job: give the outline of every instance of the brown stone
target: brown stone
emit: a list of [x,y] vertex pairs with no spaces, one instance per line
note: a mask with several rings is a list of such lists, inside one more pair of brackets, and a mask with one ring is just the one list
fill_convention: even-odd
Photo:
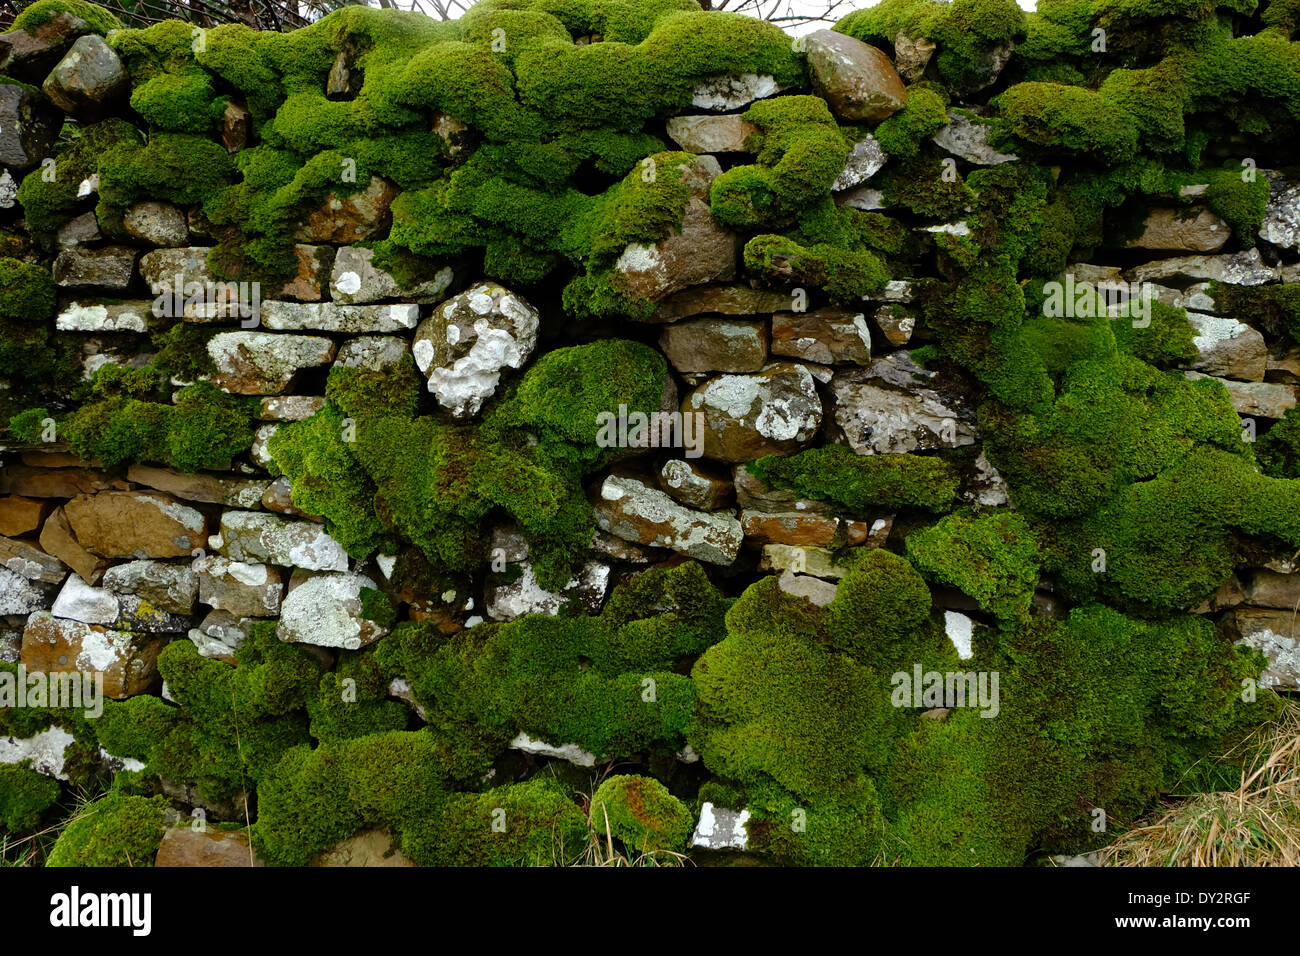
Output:
[[71,500],[64,508],[72,532],[83,547],[95,554],[110,558],[158,558],[188,556],[195,549],[205,547],[207,538],[206,520],[202,514],[171,496],[160,492],[135,491],[131,492],[106,492],[95,495],[81,495]]
[[266,865],[252,849],[245,832],[220,830],[209,827],[180,826],[169,829],[165,832],[154,862],[155,867],[261,867]]
[[281,288],[277,297],[283,299],[290,299],[307,302],[319,302],[324,298],[323,291],[328,288],[331,268],[334,256],[334,248],[327,246],[300,244],[293,246],[297,264],[297,272],[294,278],[288,282]]
[[667,134],[685,151],[695,153],[744,152],[746,138],[760,131],[758,127],[735,114],[724,114],[715,116],[701,115],[688,115],[672,117],[667,122]]
[[794,511],[827,514],[834,511],[834,506],[829,502],[810,499],[800,499],[795,492],[776,488],[769,488],[758,478],[749,472],[746,465],[742,464],[733,468],[733,481],[738,503],[742,509],[780,513]]
[[125,482],[98,471],[80,468],[61,468],[49,470],[27,466],[9,466],[0,471],[0,493],[18,495],[35,498],[67,498],[109,490],[125,490],[130,486]]
[[667,325],[660,336],[659,345],[674,367],[681,373],[718,371],[740,373],[761,371],[767,357],[768,333],[765,323],[755,320],[706,318]]
[[1126,244],[1128,248],[1199,253],[1216,252],[1224,246],[1231,234],[1231,229],[1227,223],[1204,206],[1180,209],[1170,208],[1158,208],[1151,211],[1145,220],[1142,234]]
[[868,365],[871,360],[870,330],[863,312],[833,308],[825,308],[807,312],[782,312],[774,314],[772,320],[772,354],[794,357],[823,364],[845,364]]
[[689,394],[682,403],[682,415],[699,413],[703,416],[704,456],[718,461],[734,463],[751,461],[768,454],[790,454],[810,442],[822,423],[822,408],[813,376],[804,366],[788,363],[775,363],[755,375],[725,375],[712,379]]
[[52,506],[50,502],[17,495],[0,497],[0,535],[12,537],[27,534],[38,530]]
[[232,99],[228,99],[223,114],[220,141],[230,154],[236,152],[246,145],[251,129],[251,113],[245,106]]
[[310,213],[294,235],[299,242],[314,243],[352,244],[374,234],[383,233],[391,222],[390,204],[398,193],[397,187],[386,180],[372,176],[367,186],[360,191],[348,194],[332,193],[326,196],[321,206]]
[[90,468],[99,467],[100,463],[89,461],[69,451],[64,447],[54,443],[51,446],[37,450],[23,450],[21,457],[24,464],[36,468]]
[[740,517],[746,540],[758,544],[780,544],[819,547],[828,547],[835,541],[840,524],[837,518],[823,515],[795,512],[778,513],[742,511]]
[[1296,611],[1300,606],[1300,574],[1283,574],[1268,570],[1257,570],[1252,574],[1245,591],[1245,602],[1255,606]]
[[716,466],[684,459],[668,459],[660,469],[658,475],[659,485],[663,491],[680,503],[700,510],[711,511],[726,507],[732,498],[733,491],[730,477]]
[[147,692],[159,681],[156,663],[159,652],[168,640],[165,636],[137,634],[55,617],[48,612],[41,611],[31,614],[24,629],[20,660],[29,672],[56,673],[103,673],[103,693],[110,698],[119,699]]
[[896,347],[907,345],[910,341],[915,328],[915,318],[903,306],[896,304],[887,304],[876,307],[872,314],[873,323],[887,343]]
[[829,30],[819,30],[805,37],[804,43],[813,90],[827,101],[833,111],[841,118],[854,122],[880,122],[907,104],[907,93],[903,83],[890,60],[882,51],[852,37]]
[[353,836],[314,856],[307,865],[317,867],[415,867],[414,863],[393,845],[390,834],[385,830],[368,830]]
[[739,315],[761,315],[791,308],[795,302],[789,293],[755,289],[745,285],[709,285],[684,290],[669,297],[658,303],[649,321],[653,323],[665,323],[706,314]]
[[27,542],[0,536],[0,565],[13,572],[27,579],[48,584],[59,584],[67,574],[67,566],[57,557]]
[[127,476],[130,482],[168,493],[182,499],[244,509],[257,508],[270,482],[264,479],[258,480],[203,474],[189,474],[174,469],[145,465],[133,464],[128,469]]
[[91,553],[81,545],[73,533],[63,507],[59,507],[52,512],[43,525],[39,539],[40,546],[45,552],[56,557],[71,568],[86,582],[93,585],[98,581],[107,566],[107,562]]
[[78,37],[90,31],[85,21],[69,12],[59,12],[39,25],[23,29],[15,29],[0,35],[0,72],[17,79],[39,84]]
[[1214,593],[1193,610],[1193,613],[1202,614],[1213,613],[1245,603],[1245,591],[1239,578],[1234,573]]

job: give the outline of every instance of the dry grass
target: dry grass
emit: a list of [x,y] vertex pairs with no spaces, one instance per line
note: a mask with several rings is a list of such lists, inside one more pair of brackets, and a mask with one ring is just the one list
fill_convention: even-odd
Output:
[[1240,746],[1252,756],[1236,790],[1193,795],[1166,808],[1150,823],[1125,832],[1101,853],[1102,866],[1205,866],[1250,867],[1300,865],[1300,705],[1289,703],[1279,719]]

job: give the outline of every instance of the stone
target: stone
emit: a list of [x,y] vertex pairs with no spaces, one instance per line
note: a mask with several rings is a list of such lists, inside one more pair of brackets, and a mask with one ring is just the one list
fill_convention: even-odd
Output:
[[590,546],[593,552],[613,560],[636,564],[650,564],[658,562],[669,556],[667,552],[661,549],[644,547],[625,540],[596,528]]
[[49,502],[20,495],[9,495],[0,498],[0,535],[11,537],[24,535],[38,530],[50,508]]
[[712,285],[686,289],[671,296],[658,303],[649,321],[653,323],[665,323],[707,314],[740,315],[768,314],[793,307],[793,297],[788,293],[755,289],[745,285]]
[[68,746],[75,742],[74,736],[58,725],[54,725],[25,739],[11,736],[0,736],[0,764],[28,764],[34,771],[65,781],[69,779],[65,771],[65,754]]
[[415,867],[414,863],[393,844],[391,836],[387,830],[373,829],[359,833],[312,857],[307,865],[315,867]]
[[110,490],[124,490],[128,487],[127,483],[93,469],[62,467],[51,469],[21,465],[12,465],[0,470],[0,493],[21,495],[36,498],[69,498],[81,494]]
[[820,578],[837,579],[845,576],[849,571],[835,562],[834,552],[817,546],[793,545],[775,543],[763,545],[759,566],[760,570],[789,572],[809,575]]
[[1269,180],[1270,192],[1263,220],[1257,234],[1263,240],[1284,249],[1300,249],[1300,182],[1289,180],[1281,174],[1273,171],[1263,171]]
[[121,611],[118,597],[111,591],[90,586],[74,573],[68,577],[49,611],[56,617],[79,621],[84,623],[114,625]]
[[206,543],[206,519],[201,513],[167,494],[147,491],[110,491],[92,495],[79,495],[64,506],[64,511],[78,542],[92,553],[108,558],[160,558],[186,556]]
[[299,396],[281,396],[265,397],[260,400],[258,416],[261,420],[282,421],[301,421],[309,418],[326,405],[325,396]]
[[825,99],[838,117],[851,122],[880,122],[906,105],[907,93],[902,81],[884,52],[849,36],[824,29],[813,32],[803,39],[812,87],[815,93]]
[[682,183],[690,189],[679,229],[673,229],[668,236],[653,243],[634,242],[627,245],[615,263],[611,283],[619,291],[633,298],[646,299],[656,302],[685,288],[707,282],[728,281],[735,277],[740,241],[737,235],[714,220],[710,210],[709,185],[722,171],[715,157],[704,155],[679,164]]
[[1263,336],[1253,328],[1234,319],[1187,311],[1187,319],[1197,333],[1192,343],[1199,354],[1189,367],[1209,374],[1237,380],[1258,382],[1263,380],[1267,366],[1268,352]]
[[963,112],[949,111],[947,124],[931,137],[932,141],[945,151],[974,165],[991,166],[1017,160],[1017,155],[999,152],[988,145],[988,138],[991,127],[987,123],[974,122]]
[[249,457],[256,466],[265,470],[271,470],[275,464],[269,448],[269,442],[280,426],[277,422],[260,426],[254,432],[254,439],[249,450]]
[[52,16],[40,24],[0,34],[0,73],[29,82],[39,82],[55,66],[77,38],[91,31],[86,21],[67,11],[52,12]]
[[35,612],[48,609],[50,605],[50,586],[6,568],[0,568],[0,616],[15,615],[27,616]]
[[58,246],[72,246],[97,242],[103,239],[104,235],[94,211],[89,211],[69,220],[59,227],[56,235]]
[[170,290],[178,285],[183,288],[196,283],[205,287],[215,287],[218,279],[207,264],[208,247],[192,246],[153,250],[144,254],[139,261],[140,273],[147,286],[152,290],[159,286],[166,286]]
[[1127,242],[1127,248],[1154,250],[1171,250],[1206,253],[1216,252],[1223,247],[1231,235],[1231,229],[1226,222],[1205,207],[1194,207],[1185,209],[1156,208],[1151,211],[1144,222],[1142,235]]
[[361,73],[352,65],[353,53],[347,49],[341,49],[337,54],[327,77],[326,94],[329,99],[344,100],[354,98],[359,91],[361,83]]
[[835,507],[829,502],[810,499],[801,499],[792,491],[774,488],[770,489],[759,479],[750,473],[745,464],[735,465],[733,472],[733,484],[739,506],[743,509],[759,510],[772,512],[805,511],[816,513],[832,513]]
[[328,279],[334,258],[334,249],[329,246],[298,243],[293,246],[297,269],[294,278],[283,284],[274,298],[282,300],[289,299],[304,302],[320,302],[325,296]]
[[900,31],[894,39],[895,57],[895,66],[901,78],[909,84],[921,79],[936,50],[936,45],[933,40],[922,38],[913,40]]
[[703,511],[714,511],[727,506],[733,494],[732,483],[728,475],[714,472],[712,466],[680,459],[669,459],[659,468],[658,479],[660,488],[676,501],[688,507]]
[[836,540],[840,529],[840,521],[836,518],[820,514],[801,512],[778,513],[742,510],[739,516],[746,540],[758,544],[780,544],[829,548]]
[[543,589],[538,585],[532,566],[522,561],[520,574],[514,581],[499,583],[488,582],[485,597],[486,614],[493,621],[509,621],[534,612],[554,617],[566,608],[571,607],[589,614],[598,612],[603,601],[610,582],[610,569],[608,565],[594,561],[586,561],[578,573],[558,593]]
[[1280,268],[1264,263],[1258,249],[1252,248],[1243,252],[1210,256],[1189,256],[1152,262],[1131,269],[1127,274],[1131,281],[1140,282],[1158,281],[1167,279],[1217,281],[1233,285],[1254,286],[1276,281],[1281,277]]
[[1253,572],[1245,589],[1245,603],[1259,607],[1289,610],[1295,613],[1300,606],[1300,574],[1283,574],[1265,569],[1260,569]]
[[207,474],[192,474],[173,469],[149,465],[131,464],[126,474],[129,481],[168,493],[182,499],[243,509],[256,508],[269,484],[267,479],[247,479]]
[[[8,169],[0,167],[0,210],[6,210],[13,209],[17,204],[17,197],[18,183]],[[3,137],[3,131],[0,129],[0,137]],[[58,232],[62,235],[63,227]]]
[[666,124],[668,136],[684,151],[699,154],[745,151],[745,142],[748,137],[759,132],[759,128],[734,113],[714,116],[689,115],[670,117]]
[[1190,380],[1212,378],[1224,386],[1234,408],[1240,415],[1279,419],[1300,402],[1300,387],[1286,384],[1259,382],[1241,382],[1207,375],[1194,371],[1188,371],[1183,374]]
[[375,589],[376,583],[367,576],[353,573],[324,573],[310,577],[290,590],[283,600],[277,634],[281,641],[352,650],[367,646],[388,633],[388,628],[363,616],[362,588]]
[[84,580],[93,584],[98,581],[107,565],[106,561],[90,552],[79,543],[72,531],[63,507],[59,507],[52,513],[43,526],[39,540],[40,546],[43,550],[74,570]]
[[524,732],[520,732],[510,742],[510,748],[530,754],[561,759],[578,766],[587,767],[595,766],[596,756],[575,744],[557,745],[534,739]]
[[786,571],[778,576],[778,587],[785,593],[807,598],[811,603],[820,607],[828,606],[835,598],[837,591],[837,585],[813,576],[797,574]]
[[222,610],[240,618],[274,617],[279,613],[283,587],[279,572],[268,565],[242,562],[219,556],[209,556],[196,561],[194,567],[198,577],[200,601],[216,610]]
[[185,214],[171,203],[147,201],[134,204],[123,215],[123,226],[129,235],[150,245],[160,247],[180,247],[188,245],[189,233]]
[[234,153],[244,148],[251,133],[252,125],[251,113],[245,105],[232,98],[228,98],[222,116],[221,130],[219,136],[220,141],[229,153]]
[[89,333],[111,333],[115,332],[142,333],[148,331],[152,318],[152,301],[146,300],[102,303],[87,299],[82,302],[72,301],[63,306],[56,316],[55,327],[57,331]]
[[760,371],[767,359],[768,331],[764,321],[716,318],[705,318],[667,325],[660,334],[659,345],[675,369],[682,373],[715,371],[740,373]]
[[833,192],[840,192],[858,187],[869,180],[886,164],[888,157],[876,139],[868,133],[852,146],[844,168],[831,186]]
[[59,558],[27,542],[0,536],[0,566],[27,579],[48,584],[60,584],[67,573],[68,568]]
[[469,418],[477,414],[484,402],[494,394],[505,371],[521,369],[536,347],[540,315],[537,310],[519,295],[494,282],[482,282],[441,304],[419,325],[411,348],[417,367],[427,378],[427,386],[440,405],[457,418]]
[[200,656],[224,660],[232,665],[238,663],[234,653],[242,646],[249,636],[251,620],[238,618],[224,610],[211,610],[198,627],[189,631],[188,638],[194,644]]
[[1010,503],[1009,487],[1001,475],[988,460],[982,448],[960,493],[961,499],[971,505],[983,508],[1001,507]]
[[90,34],[76,39],[71,48],[48,75],[42,85],[43,92],[59,107],[69,113],[81,111],[97,115],[115,99],[127,92],[130,87],[130,77],[117,55],[100,35]]
[[666,548],[707,563],[728,565],[735,560],[743,539],[743,532],[739,521],[727,512],[706,513],[684,507],[662,491],[634,478],[610,475],[600,484],[598,499],[594,502],[599,528],[623,539],[641,545]]
[[261,303],[263,327],[279,331],[311,330],[355,334],[372,334],[402,332],[415,328],[418,321],[419,308],[416,304],[340,305],[332,302],[310,303],[272,300]]
[[850,208],[862,211],[873,211],[886,208],[883,192],[877,189],[864,186],[851,189],[834,195],[833,199],[837,206]]
[[18,174],[35,167],[47,156],[61,129],[63,118],[40,93],[27,86],[14,82],[0,81],[0,163],[16,183]]
[[939,395],[936,373],[920,369],[906,352],[894,352],[876,362],[866,370],[837,373],[831,385],[833,400],[833,420],[857,454],[896,453],[941,449],[973,444],[976,440],[973,411],[954,398]]
[[213,380],[223,390],[237,394],[256,395],[276,394],[285,391],[296,374],[303,369],[329,364],[336,353],[334,343],[326,337],[246,331],[217,333],[207,344],[208,352],[217,370]]
[[777,362],[755,375],[725,375],[712,379],[688,395],[682,405],[682,415],[699,412],[704,415],[704,456],[715,460],[732,463],[750,461],[768,454],[788,454],[807,444],[817,432],[822,420],[822,408],[813,377],[804,366]]
[[865,366],[871,362],[871,337],[865,313],[830,307],[804,312],[778,312],[772,316],[772,352],[776,355],[789,356],[823,364],[850,364]]
[[1232,574],[1214,593],[1193,609],[1193,613],[1200,614],[1210,614],[1241,605],[1246,601],[1245,590],[1240,580],[1236,574]]
[[60,252],[53,263],[52,272],[56,283],[63,287],[95,287],[125,291],[130,285],[134,274],[137,251],[125,246],[113,245],[92,249],[77,247],[67,247]]
[[1250,647],[1266,655],[1269,662],[1259,681],[1260,686],[1278,691],[1300,691],[1300,625],[1293,609],[1282,610],[1240,607],[1224,615],[1220,625],[1234,643]]
[[360,368],[377,371],[395,367],[410,350],[406,339],[396,336],[362,336],[347,341],[340,346],[333,367]]
[[29,672],[57,673],[62,672],[103,673],[103,695],[119,699],[149,692],[158,682],[157,656],[167,639],[158,636],[134,634],[76,621],[56,618],[48,612],[41,611],[31,615],[24,630],[20,661]]
[[364,189],[348,194],[333,192],[327,195],[320,206],[311,212],[296,230],[294,236],[297,241],[311,243],[350,244],[358,242],[373,234],[383,234],[391,222],[390,204],[398,193],[397,186],[379,177],[373,175]]
[[396,298],[419,303],[433,303],[439,301],[451,285],[454,276],[451,267],[443,267],[431,278],[410,286],[401,284],[394,276],[373,264],[374,250],[355,246],[347,246],[337,250],[330,273],[330,285],[331,297],[336,303],[345,304],[371,303]]
[[431,131],[437,134],[442,140],[446,146],[448,158],[454,158],[459,156],[471,146],[474,139],[474,130],[466,124],[440,111],[435,111],[431,123]]
[[1294,385],[1300,384],[1300,347],[1292,346],[1282,354],[1277,356],[1270,354],[1266,361],[1265,381]]
[[748,810],[742,809],[738,811],[719,807],[706,800],[701,806],[699,819],[691,838],[690,846],[710,850],[746,850],[748,843],[748,837],[746,825],[750,817]]
[[311,571],[347,571],[348,557],[342,546],[319,525],[308,521],[296,521],[265,513],[228,511],[222,515],[220,525],[221,553],[235,560],[249,562],[262,562],[285,567],[296,567]]
[[108,568],[103,574],[102,587],[118,595],[131,595],[167,613],[180,616],[188,616],[194,614],[199,588],[198,574],[191,565],[151,560],[136,560]]
[[204,827],[199,829],[190,824],[168,828],[164,833],[154,863],[154,867],[264,867],[265,863],[257,856],[244,832]]
[[916,325],[916,319],[905,307],[895,304],[887,304],[875,308],[871,314],[872,323],[890,346],[901,347],[907,345],[910,341]]
[[697,109],[719,112],[737,111],[760,99],[766,98],[788,89],[776,81],[773,76],[764,74],[732,73],[720,73],[705,77],[696,87],[692,96],[692,106]]

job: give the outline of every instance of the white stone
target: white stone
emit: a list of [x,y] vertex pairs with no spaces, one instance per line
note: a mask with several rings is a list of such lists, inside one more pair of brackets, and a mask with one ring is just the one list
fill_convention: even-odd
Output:
[[691,847],[699,847],[710,850],[721,850],[728,849],[743,850],[747,848],[748,837],[746,824],[750,817],[747,809],[736,811],[714,806],[710,801],[702,803],[700,817],[691,839]]
[[536,755],[558,758],[581,767],[594,767],[597,757],[575,744],[552,745],[544,741],[534,739],[524,732],[520,732],[509,744],[512,749]]

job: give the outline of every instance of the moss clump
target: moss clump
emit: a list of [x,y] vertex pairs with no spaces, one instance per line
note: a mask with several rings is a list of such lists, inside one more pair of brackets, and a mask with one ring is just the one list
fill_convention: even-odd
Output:
[[231,180],[234,170],[230,156],[222,146],[207,138],[185,133],[160,133],[153,134],[144,146],[121,144],[112,148],[101,157],[99,164],[101,201],[113,206],[124,207],[144,198],[160,199],[181,205],[201,204]]
[[33,30],[48,23],[61,14],[68,13],[84,21],[94,33],[102,35],[122,27],[121,23],[109,10],[86,0],[36,0],[21,11],[13,20],[13,29]]
[[872,133],[888,156],[899,161],[912,161],[919,155],[921,144],[949,123],[947,105],[942,96],[927,87],[914,85],[908,89],[907,103],[902,109],[880,123]]
[[200,70],[190,70],[182,74],[162,73],[136,87],[131,96],[131,105],[153,129],[179,133],[205,133],[211,130],[224,111],[225,103],[217,98],[209,75]]
[[100,160],[106,152],[121,144],[138,145],[141,141],[140,134],[129,123],[119,119],[109,119],[102,122],[76,128],[75,133],[56,145],[52,157],[55,165],[36,169],[26,175],[19,187],[17,198],[23,209],[29,229],[38,235],[50,237],[86,203],[77,196],[82,182],[98,172]]
[[5,764],[0,766],[0,826],[10,834],[18,835],[36,830],[39,826],[43,815],[58,800],[62,789],[56,780],[22,765]]
[[1259,442],[1256,452],[1257,458],[1264,473],[1275,478],[1300,479],[1300,416],[1295,408],[1288,411],[1282,419],[1274,424]]
[[0,319],[36,324],[47,321],[54,315],[56,290],[52,276],[47,269],[12,258],[0,258]]
[[90,804],[65,828],[51,850],[46,865],[52,867],[143,867],[152,866],[165,830],[164,813],[169,805],[165,797],[143,797],[112,793]]
[[656,779],[633,775],[619,775],[607,778],[594,793],[589,813],[593,828],[599,837],[609,835],[637,853],[650,853],[663,850],[679,852],[685,848],[694,826],[694,818],[688,807],[675,797]]
[[906,455],[881,455],[859,456],[843,445],[828,445],[822,448],[806,450],[787,457],[768,456],[746,466],[750,473],[773,486],[793,491],[802,496],[837,501],[857,514],[875,509],[917,508],[940,513],[952,508],[960,480],[954,468],[941,458]]
[[773,235],[760,235],[747,243],[744,249],[745,268],[755,275],[770,282],[822,288],[833,301],[846,303],[864,298],[883,289],[890,279],[888,270],[878,257],[866,250],[850,250],[827,244],[818,244],[806,247],[791,239]]
[[975,599],[983,609],[1001,618],[1012,619],[1028,612],[1038,580],[1038,549],[1034,534],[1020,514],[1005,512],[972,517],[962,514],[950,515],[931,527],[914,533],[907,538],[907,556],[924,573],[961,590]]

